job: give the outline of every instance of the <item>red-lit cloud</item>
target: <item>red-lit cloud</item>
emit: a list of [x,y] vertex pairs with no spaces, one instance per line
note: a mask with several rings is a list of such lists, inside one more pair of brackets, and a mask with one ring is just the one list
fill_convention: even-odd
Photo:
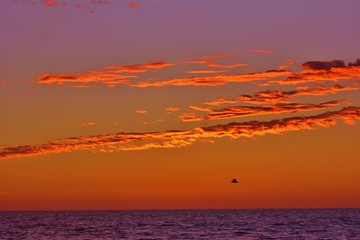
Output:
[[[83,87],[91,85],[92,87],[99,83],[112,87],[121,84],[136,87],[152,87],[175,86],[218,86],[230,83],[236,83],[253,82],[260,86],[279,85],[292,85],[308,83],[312,83],[337,82],[343,80],[349,80],[360,79],[360,60],[350,63],[346,67],[343,61],[337,60],[324,62],[314,61],[307,62],[302,65],[305,69],[297,72],[286,69],[295,63],[291,60],[287,61],[276,70],[270,70],[261,72],[238,74],[224,74],[224,70],[188,70],[188,73],[195,74],[198,76],[173,78],[161,80],[153,80],[145,79],[138,74],[154,70],[160,70],[164,68],[186,64],[203,64],[209,67],[226,68],[232,68],[240,64],[223,65],[216,62],[215,60],[224,55],[219,54],[217,55],[203,56],[198,60],[191,62],[183,62],[175,63],[158,61],[144,64],[139,64],[124,66],[106,66],[104,70],[96,71],[91,70],[84,73],[76,74],[52,74],[46,73],[39,77],[37,82],[41,84],[64,84],[79,87]],[[214,75],[200,76],[196,74],[212,74]],[[174,75],[178,74],[174,71]]]
[[188,113],[186,118],[181,116],[179,117],[183,122],[192,121],[209,120],[228,119],[232,118],[253,116],[257,115],[272,114],[276,114],[293,113],[303,111],[310,111],[328,108],[342,104],[345,101],[332,101],[328,102],[319,104],[295,103],[287,103],[279,104],[268,106],[232,106],[220,109],[213,109],[201,108],[190,106],[190,108],[194,110],[207,111],[208,113],[204,117],[200,117],[194,114]]
[[161,62],[153,62],[145,64],[140,64],[125,66],[109,66],[105,68],[110,69],[111,69],[112,72],[123,73],[137,73],[146,72],[150,70],[151,69],[160,69],[171,66],[175,66],[176,65],[175,63]]
[[254,96],[244,95],[240,95],[239,98],[240,101],[245,102],[257,104],[286,102],[285,101],[288,99],[295,96],[311,95],[314,96],[325,96],[331,94],[335,94],[339,92],[354,90],[360,90],[356,87],[347,86],[343,86],[336,84],[338,85],[328,86],[329,87],[323,86],[317,86],[313,88],[307,87],[298,87],[297,90],[289,91],[272,90],[264,91],[258,91]]
[[[176,65],[172,63],[158,62],[154,62],[146,64],[141,64],[125,66],[111,66],[105,67],[105,70],[97,71],[88,71],[84,73],[78,74],[43,74],[37,79],[37,83],[42,84],[55,84],[60,85],[65,84],[69,85],[73,87],[87,87],[91,84],[103,84],[109,87],[113,87],[120,84],[130,84],[129,79],[139,78],[135,75],[124,75],[121,73],[141,73],[146,72],[150,70],[159,69],[174,65]],[[82,84],[84,85],[77,85]]]
[[219,73],[226,72],[229,70],[190,70],[192,71],[188,71],[187,73],[192,74],[214,74]]
[[178,78],[159,81],[144,81],[131,84],[129,86],[142,87],[151,87],[174,86],[215,86],[224,85],[228,83],[243,82],[249,82],[263,80],[267,80],[281,77],[288,76],[291,72],[284,70],[271,70],[269,71],[256,73],[246,74],[241,74],[219,75],[203,77]]
[[206,102],[202,103],[206,105],[218,106],[230,103],[231,104],[241,102],[256,104],[281,103],[287,102],[288,99],[297,96],[309,95],[318,96],[325,96],[331,94],[335,94],[339,92],[354,90],[359,90],[360,88],[356,87],[348,86],[343,86],[336,84],[338,85],[326,86],[317,86],[313,88],[307,87],[306,86],[302,87],[297,87],[297,89],[292,91],[271,90],[263,91],[258,91],[253,95],[240,95],[236,98],[230,99],[221,98],[217,98],[212,101]]
[[147,110],[143,110],[139,109],[140,110],[136,110],[136,113],[141,114],[146,114],[147,112]]
[[208,67],[219,68],[227,68],[227,69],[245,66],[249,65],[248,64],[242,63],[229,64],[227,65],[219,63],[219,59],[230,56],[232,54],[228,52],[226,53],[222,53],[205,56],[202,56],[198,57],[198,60],[187,62],[183,62],[183,64],[202,64]]
[[128,7],[134,9],[141,9],[141,8],[138,3],[134,2],[131,2],[125,5]]
[[165,109],[167,112],[173,112],[181,110],[180,109],[176,107],[170,106]]
[[357,120],[360,120],[360,107],[347,107],[337,111],[326,112],[318,115],[305,117],[294,117],[277,120],[267,121],[254,121],[238,123],[236,122],[220,125],[199,128],[189,131],[172,131],[158,132],[136,133],[120,133],[105,135],[101,135],[86,137],[74,137],[50,141],[46,143],[37,145],[3,146],[0,147],[0,159],[5,159],[54,153],[70,152],[80,150],[96,150],[104,152],[109,152],[125,150],[143,150],[153,148],[167,148],[182,147],[190,145],[199,140],[212,140],[216,138],[229,137],[233,138],[261,136],[267,134],[278,134],[292,131],[309,130],[315,129],[316,126],[325,127],[329,127],[336,124],[336,118],[341,119],[350,124],[355,124]]
[[41,0],[42,3],[48,6],[55,6],[59,5],[60,7],[60,5],[64,6],[67,4],[65,3],[60,1],[54,0]]
[[252,51],[250,52],[259,53],[272,53],[273,51],[273,50],[259,49],[254,49],[249,51]]
[[326,61],[322,62],[318,61],[310,61],[302,64],[305,70],[298,72],[294,72],[284,79],[280,80],[271,81],[268,83],[263,84],[264,86],[269,85],[291,85],[307,83],[316,82],[336,82],[344,80],[360,79],[360,66],[358,66],[357,61],[353,63],[349,63],[346,67],[344,62],[340,60],[336,60],[332,61]]
[[86,122],[88,123],[84,123],[81,125],[86,126],[96,125],[96,123],[94,122]]

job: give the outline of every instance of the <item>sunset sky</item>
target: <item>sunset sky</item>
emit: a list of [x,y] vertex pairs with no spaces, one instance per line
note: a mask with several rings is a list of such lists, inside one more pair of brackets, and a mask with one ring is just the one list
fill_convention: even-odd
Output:
[[[360,207],[360,61],[359,0],[276,0],[272,1],[250,0],[146,0],[131,1],[115,0],[0,0],[0,210],[137,209],[264,208]],[[237,177],[239,184],[229,183]]]

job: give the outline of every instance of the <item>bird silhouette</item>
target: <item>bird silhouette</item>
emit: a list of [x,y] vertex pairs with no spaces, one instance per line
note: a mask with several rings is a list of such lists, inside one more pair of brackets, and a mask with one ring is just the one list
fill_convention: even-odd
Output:
[[238,183],[238,180],[236,179],[232,179],[231,183],[235,183],[234,184]]

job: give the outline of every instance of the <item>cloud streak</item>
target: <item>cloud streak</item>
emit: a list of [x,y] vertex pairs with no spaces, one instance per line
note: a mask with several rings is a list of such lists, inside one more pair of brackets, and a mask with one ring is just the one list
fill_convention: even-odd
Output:
[[180,119],[185,122],[189,121],[212,120],[227,119],[241,117],[245,117],[259,115],[272,114],[276,114],[293,113],[303,111],[310,111],[323,109],[332,107],[337,106],[345,102],[343,101],[332,101],[318,104],[298,103],[288,103],[278,104],[270,106],[230,106],[225,108],[219,109],[214,109],[202,108],[190,106],[191,109],[201,111],[206,111],[209,113],[203,117],[196,116],[195,114],[187,114],[186,118],[180,116]]
[[[84,73],[78,74],[50,74],[46,73],[42,75],[37,79],[37,83],[50,85],[54,84],[61,85],[65,84],[69,85],[73,87],[88,87],[88,84],[103,84],[109,87],[113,87],[120,84],[130,84],[130,80],[139,77],[133,74],[136,73],[142,73],[175,65],[174,63],[158,62],[153,62],[145,64],[140,64],[125,66],[107,66],[104,70],[96,71],[88,71]],[[124,75],[124,73],[132,74],[134,75]],[[75,84],[84,84],[82,85],[73,85]]]
[[[124,66],[106,66],[103,70],[97,71],[87,71],[83,73],[75,74],[56,74],[46,73],[37,78],[36,82],[40,84],[49,84],[83,87],[96,84],[103,84],[109,87],[113,87],[117,85],[124,85],[143,88],[148,87],[181,86],[219,86],[231,83],[242,83],[251,82],[260,86],[279,85],[293,85],[309,83],[339,82],[337,81],[360,79],[360,60],[350,63],[346,67],[344,62],[340,60],[328,61],[309,61],[302,64],[304,70],[298,71],[293,71],[286,69],[295,63],[291,60],[287,61],[276,70],[261,71],[252,73],[234,74],[223,74],[230,69],[244,64],[236,64],[224,65],[217,62],[218,59],[226,54],[216,54],[218,55],[202,56],[198,60],[187,62],[176,62],[178,63],[160,61],[143,64],[139,64]],[[140,74],[155,70],[159,70],[173,66],[179,66],[185,64],[204,64],[205,66],[222,69],[189,70],[186,72],[194,75],[190,77],[176,77],[158,80],[145,79]],[[200,76],[197,74],[211,74],[213,75]],[[176,75],[175,70],[172,74]]]
[[69,152],[81,150],[95,150],[103,152],[109,152],[129,150],[143,150],[153,148],[179,148],[191,145],[199,140],[207,141],[216,138],[229,137],[233,138],[261,136],[267,134],[279,134],[293,131],[308,130],[314,129],[318,126],[323,127],[328,127],[336,125],[336,119],[341,119],[349,124],[355,124],[360,118],[360,107],[347,107],[337,111],[333,111],[327,112],[317,115],[305,117],[294,117],[268,121],[235,122],[226,124],[199,128],[189,131],[172,131],[158,132],[136,133],[120,133],[105,135],[101,135],[86,137],[74,137],[50,141],[46,143],[37,145],[1,146],[0,151],[0,159],[6,159],[29,156],[42,155],[52,153],[56,153]]
[[258,91],[253,95],[240,95],[236,98],[229,99],[223,98],[217,98],[212,101],[204,102],[202,103],[206,105],[218,106],[230,103],[231,104],[241,102],[256,104],[267,104],[272,103],[272,104],[288,102],[286,101],[292,97],[299,96],[309,95],[314,96],[325,96],[331,94],[335,94],[340,92],[347,91],[359,90],[359,87],[347,86],[342,86],[337,84],[330,86],[316,86],[312,88],[304,86],[305,87],[299,87],[295,90],[289,91],[274,90]]
[[179,78],[175,78],[166,80],[158,81],[144,81],[131,84],[129,86],[140,87],[152,87],[175,86],[217,86],[224,85],[229,83],[252,82],[252,81],[267,80],[287,76],[291,73],[285,70],[271,70],[269,71],[256,73],[246,74],[217,75],[213,76],[201,77]]

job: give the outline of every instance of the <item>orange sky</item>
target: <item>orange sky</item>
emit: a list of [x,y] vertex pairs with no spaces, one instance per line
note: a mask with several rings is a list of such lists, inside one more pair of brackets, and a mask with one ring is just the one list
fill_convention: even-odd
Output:
[[[356,26],[358,1],[350,1],[347,6],[333,2],[325,11],[319,3],[313,4],[301,2],[261,6],[251,1],[228,1],[226,5],[216,1],[191,3],[181,2],[171,4],[165,1],[127,1],[122,4],[114,1],[74,1],[6,0],[0,2],[0,25],[4,38],[0,39],[0,196],[0,210],[132,209],[285,208],[360,207],[359,121],[360,117],[360,61],[356,51],[360,37]],[[229,183],[234,178],[238,178],[239,184]]]

